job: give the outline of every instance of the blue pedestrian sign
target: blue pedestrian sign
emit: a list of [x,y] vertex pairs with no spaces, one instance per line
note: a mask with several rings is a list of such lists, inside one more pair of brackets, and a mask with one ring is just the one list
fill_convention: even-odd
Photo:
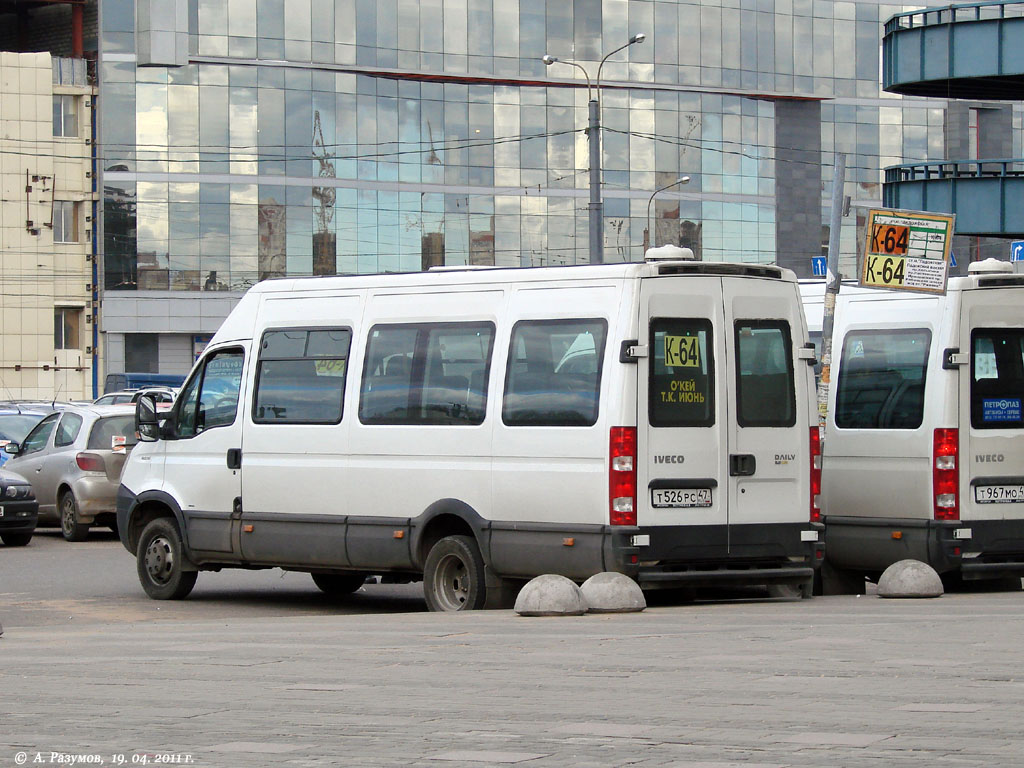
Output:
[[1024,261],[1024,241],[1012,241],[1010,245],[1010,260],[1014,262],[1020,261]]
[[951,248],[950,253],[950,267],[956,267],[957,265],[957,261],[956,261],[954,252],[953,252]]
[[826,257],[822,256],[812,257],[812,276],[826,276],[827,270]]

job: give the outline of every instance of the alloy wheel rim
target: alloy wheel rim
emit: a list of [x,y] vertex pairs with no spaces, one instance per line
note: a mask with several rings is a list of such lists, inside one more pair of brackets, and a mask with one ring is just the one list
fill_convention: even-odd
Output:
[[71,535],[74,525],[74,505],[72,501],[69,497],[65,497],[62,507],[61,522],[63,534]]

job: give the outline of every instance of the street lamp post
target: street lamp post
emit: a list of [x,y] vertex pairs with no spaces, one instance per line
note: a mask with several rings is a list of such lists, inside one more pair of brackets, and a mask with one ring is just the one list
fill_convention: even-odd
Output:
[[658,193],[677,185],[687,184],[690,180],[689,175],[685,175],[672,182],[656,189],[650,196],[647,205],[646,226],[644,232],[644,242],[643,249],[645,254],[649,246],[656,244],[656,234],[651,224],[650,212],[652,203],[654,198]]
[[588,126],[587,130],[590,162],[590,200],[588,205],[589,221],[589,250],[591,263],[603,263],[603,204],[601,192],[600,100],[600,85],[601,71],[605,62],[613,55],[634,44],[643,42],[646,38],[645,33],[638,33],[630,38],[628,42],[603,57],[599,63],[596,79],[592,87],[589,75],[583,66],[573,61],[559,59],[550,55],[545,55],[541,60],[548,66],[558,62],[577,67],[583,72],[586,79],[588,91]]

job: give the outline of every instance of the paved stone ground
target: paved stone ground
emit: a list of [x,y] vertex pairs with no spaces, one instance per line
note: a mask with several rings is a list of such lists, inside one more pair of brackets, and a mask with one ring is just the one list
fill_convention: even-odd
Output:
[[0,766],[15,765],[18,753],[52,765],[50,752],[123,757],[128,765],[154,754],[191,755],[192,765],[214,768],[277,766],[468,766],[518,764],[529,766],[757,766],[1024,766],[1022,637],[1024,593],[953,595],[922,601],[883,600],[873,596],[712,603],[652,608],[640,614],[529,619],[504,611],[457,614],[391,614],[150,621],[8,628],[0,644]]

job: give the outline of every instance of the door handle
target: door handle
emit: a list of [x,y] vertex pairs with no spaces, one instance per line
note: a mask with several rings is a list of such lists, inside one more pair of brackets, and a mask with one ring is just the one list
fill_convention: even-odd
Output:
[[228,449],[227,454],[227,467],[230,469],[240,469],[242,460],[242,452],[240,448],[236,448],[234,449]]
[[730,476],[734,476],[741,477],[754,475],[756,470],[756,460],[754,455],[750,454],[730,454]]

